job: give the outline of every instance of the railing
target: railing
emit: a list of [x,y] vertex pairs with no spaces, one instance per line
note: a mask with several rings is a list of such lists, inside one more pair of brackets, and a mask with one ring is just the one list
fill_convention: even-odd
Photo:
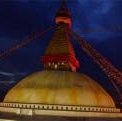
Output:
[[64,105],[53,105],[37,104],[30,104],[14,103],[0,103],[0,107],[11,108],[26,109],[31,109],[44,110],[48,110],[63,111],[68,111],[83,112],[94,112],[109,113],[119,113],[120,111],[121,110],[116,108],[110,107],[111,108],[103,107],[96,107],[84,106],[80,106]]

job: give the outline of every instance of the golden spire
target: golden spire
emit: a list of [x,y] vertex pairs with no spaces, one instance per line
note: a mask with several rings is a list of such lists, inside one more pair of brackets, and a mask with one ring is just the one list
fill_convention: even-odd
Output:
[[45,54],[42,58],[42,62],[44,63],[44,68],[50,70],[65,70],[76,71],[76,70],[79,66],[79,62],[77,60],[75,56],[75,54],[74,50],[70,41],[68,32],[69,28],[71,25],[71,15],[68,9],[64,0],[63,0],[61,4],[60,8],[57,13],[55,17],[56,24],[57,24],[54,35],[53,36],[46,50]]

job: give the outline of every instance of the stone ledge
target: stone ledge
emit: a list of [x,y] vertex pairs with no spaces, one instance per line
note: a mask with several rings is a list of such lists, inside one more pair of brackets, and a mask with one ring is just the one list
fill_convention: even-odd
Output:
[[0,103],[0,107],[12,108],[16,108],[31,109],[46,110],[53,110],[66,111],[70,111],[85,112],[98,112],[113,113],[119,113],[120,111],[120,109],[108,107],[95,107],[85,106],[81,106],[65,105],[54,105],[38,104],[26,104],[22,103],[24,104],[20,103]]
[[10,113],[8,112],[13,113],[14,113],[18,115],[46,115],[63,116],[73,116],[90,117],[122,117],[122,112],[121,114],[120,109],[115,108],[99,107],[80,106],[64,105],[53,105],[37,104],[33,104],[11,103],[0,103],[0,111],[6,113],[4,112]]

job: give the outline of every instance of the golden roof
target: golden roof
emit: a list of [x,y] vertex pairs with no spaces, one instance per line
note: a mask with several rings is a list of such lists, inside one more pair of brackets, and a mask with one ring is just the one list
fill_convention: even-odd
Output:
[[71,55],[75,56],[75,53],[73,48],[69,40],[68,33],[66,31],[66,25],[58,25],[56,28],[55,32],[46,50],[45,55],[61,55],[66,54],[64,55],[68,54],[66,55]]
[[115,106],[114,102],[109,94],[95,81],[86,75],[67,71],[38,71],[40,72],[36,72],[28,76],[23,79],[14,87],[9,91],[4,100],[4,102],[11,102],[16,103],[14,102],[21,103],[33,103],[48,104],[52,104],[71,105],[77,105],[96,106],[111,107],[115,107]]

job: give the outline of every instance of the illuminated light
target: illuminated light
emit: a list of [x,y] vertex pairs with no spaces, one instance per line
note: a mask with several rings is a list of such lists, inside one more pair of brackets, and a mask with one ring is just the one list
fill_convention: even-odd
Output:
[[49,61],[48,65],[51,66],[51,63]]
[[56,70],[58,67],[58,65],[56,63],[54,67]]
[[71,19],[67,17],[56,17],[56,24],[63,23],[61,22],[68,24],[70,27],[71,25]]
[[64,62],[62,62],[62,65],[64,65]]

